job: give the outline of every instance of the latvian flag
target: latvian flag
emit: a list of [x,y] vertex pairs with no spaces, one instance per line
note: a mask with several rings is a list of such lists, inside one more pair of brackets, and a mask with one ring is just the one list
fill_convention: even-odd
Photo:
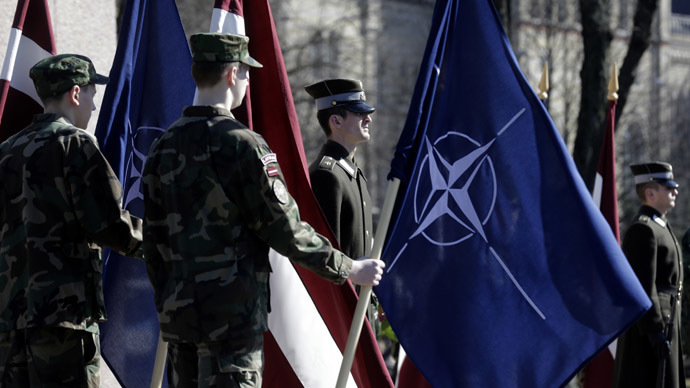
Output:
[[[356,303],[356,295],[351,284],[337,286],[320,278],[271,251],[271,263],[273,274],[270,279],[272,310],[269,315],[269,331],[265,337],[265,351],[264,386],[277,387],[335,387]],[[290,87],[272,17],[267,0],[215,0],[210,31],[240,34],[250,36],[249,51],[264,67],[252,71],[250,78],[251,99],[248,92],[243,105],[233,112],[238,119],[262,135],[276,154],[290,193],[297,201],[302,219],[335,242],[310,188],[306,159]],[[365,323],[347,387],[393,387],[392,382],[369,324]]]
[[27,126],[31,121],[34,115],[42,112],[42,106],[29,75],[30,68],[40,60],[56,53],[51,21],[48,8],[47,0],[19,0],[17,6],[5,58],[0,76],[0,142]]

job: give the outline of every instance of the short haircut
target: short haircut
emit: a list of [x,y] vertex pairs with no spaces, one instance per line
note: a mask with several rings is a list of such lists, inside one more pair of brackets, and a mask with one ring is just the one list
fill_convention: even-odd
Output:
[[317,118],[320,125],[327,137],[331,135],[331,130],[329,124],[329,120],[330,116],[335,115],[346,119],[349,111],[341,106],[336,106],[331,108],[320,110],[317,113]]
[[[39,97],[39,98],[44,106],[51,103],[55,102],[56,103],[60,101],[66,92],[67,93],[76,85],[72,85],[70,89],[64,92],[44,97]],[[92,87],[95,87],[95,84],[91,83],[89,83],[82,85],[77,85],[81,88],[87,90]]]
[[652,182],[647,182],[639,184],[636,185],[636,192],[638,197],[642,202],[646,202],[647,199],[645,193],[646,189],[650,188],[648,189],[658,190],[660,186],[658,183],[651,181]]
[[198,87],[211,87],[219,82],[227,70],[234,66],[239,68],[239,62],[193,62],[191,69],[192,76],[195,82]]

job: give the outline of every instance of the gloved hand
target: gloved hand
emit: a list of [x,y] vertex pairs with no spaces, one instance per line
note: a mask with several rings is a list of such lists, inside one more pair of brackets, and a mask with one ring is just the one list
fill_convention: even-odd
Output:
[[669,341],[663,332],[656,332],[658,333],[648,335],[653,349],[658,359],[662,360],[670,356],[671,352],[671,346]]

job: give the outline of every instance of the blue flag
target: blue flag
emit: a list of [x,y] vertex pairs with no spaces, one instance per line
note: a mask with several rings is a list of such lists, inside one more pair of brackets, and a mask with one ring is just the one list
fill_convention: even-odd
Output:
[[382,282],[375,290],[394,330],[411,359],[433,387],[554,387],[566,383],[585,363],[652,306],[602,215],[594,204],[556,128],[520,70],[491,0],[439,0],[410,111],[393,160],[391,174],[401,179],[402,184],[383,256],[387,266]]
[[[119,177],[124,190],[123,206],[136,216],[143,217],[143,196],[140,190],[140,177],[146,155],[153,140],[180,116],[184,106],[192,104],[195,88],[190,72],[191,55],[174,0],[129,0],[126,5],[117,48],[95,133],[102,151]],[[122,385],[128,387],[148,387],[151,381],[159,330],[152,288],[147,276],[144,263],[138,260],[122,257],[114,252],[104,251],[104,290],[108,321],[101,325],[101,344],[104,358]]]

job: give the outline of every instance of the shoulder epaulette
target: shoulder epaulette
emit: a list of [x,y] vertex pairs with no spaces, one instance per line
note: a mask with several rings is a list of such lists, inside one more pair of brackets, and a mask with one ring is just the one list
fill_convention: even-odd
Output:
[[323,156],[323,157],[319,163],[319,168],[328,170],[332,170],[335,164],[335,159],[329,156]]

